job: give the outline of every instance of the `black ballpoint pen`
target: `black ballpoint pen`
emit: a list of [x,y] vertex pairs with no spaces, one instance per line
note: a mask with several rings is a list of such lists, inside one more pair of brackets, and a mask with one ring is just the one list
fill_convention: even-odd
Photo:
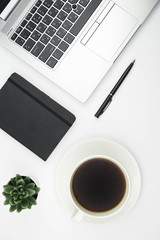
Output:
[[99,116],[103,114],[111,102],[112,100],[112,98],[116,92],[119,88],[122,83],[132,68],[135,62],[135,59],[127,68],[122,75],[118,81],[109,94],[101,106],[98,110],[95,115],[95,117],[99,118]]

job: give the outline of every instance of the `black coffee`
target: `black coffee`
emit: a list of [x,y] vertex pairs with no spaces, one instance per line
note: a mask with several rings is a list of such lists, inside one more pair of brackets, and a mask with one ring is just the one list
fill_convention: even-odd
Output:
[[115,207],[120,203],[124,196],[126,189],[126,182],[125,177],[121,169],[115,164],[112,161],[100,158],[96,158],[87,161],[80,166],[75,173],[73,177],[72,184],[72,190],[75,197],[79,204],[88,210],[96,212],[103,212],[111,209]]

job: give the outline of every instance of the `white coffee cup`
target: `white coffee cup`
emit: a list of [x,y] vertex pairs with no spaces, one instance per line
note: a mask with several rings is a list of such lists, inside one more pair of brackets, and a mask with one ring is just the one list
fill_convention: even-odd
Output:
[[[141,185],[141,176],[139,168],[135,159],[133,155],[124,147],[118,143],[110,140],[104,139],[88,139],[81,142],[70,149],[64,156],[59,165],[57,169],[56,180],[56,188],[58,196],[61,202],[68,212],[72,219],[79,222],[84,221],[96,223],[112,221],[113,220],[124,215],[130,211],[136,203],[138,199],[140,193]],[[86,209],[78,202],[73,193],[72,187],[72,183],[73,177],[77,169],[85,162],[96,158],[102,158],[111,161],[119,167],[123,173],[125,177],[126,183],[126,190],[124,195],[121,201],[113,208],[109,210],[102,212],[94,212]]]
[[[73,220],[80,221],[84,218],[82,217],[88,216],[91,218],[104,218],[113,216],[119,212],[125,205],[129,197],[129,195],[131,191],[131,182],[126,168],[117,160],[105,155],[92,155],[94,156],[90,156],[87,158],[82,160],[80,164],[78,164],[72,175],[70,183],[70,194],[71,200],[74,205],[76,209],[75,213],[72,216]],[[99,210],[99,212],[88,210],[79,203],[74,195],[72,186],[73,178],[76,172],[79,168],[81,166],[87,162],[90,161],[94,160],[95,159],[102,159],[108,161],[110,161],[116,165],[120,169],[124,176],[126,185],[124,195],[120,202],[114,207],[108,210],[101,212]]]

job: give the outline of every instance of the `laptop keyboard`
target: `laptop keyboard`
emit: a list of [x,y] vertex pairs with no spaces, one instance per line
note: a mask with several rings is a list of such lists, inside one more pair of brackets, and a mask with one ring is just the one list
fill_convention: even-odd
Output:
[[56,66],[58,62],[66,52],[70,45],[72,44],[76,37],[102,0],[99,1],[95,0],[38,0],[24,18],[15,30],[11,37],[12,42],[13,41],[45,64],[46,64],[52,69]]

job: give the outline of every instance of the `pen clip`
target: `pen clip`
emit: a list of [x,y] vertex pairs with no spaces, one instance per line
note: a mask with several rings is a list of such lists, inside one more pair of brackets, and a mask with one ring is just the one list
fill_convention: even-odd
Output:
[[107,108],[108,108],[112,101],[112,97],[110,100],[103,110],[104,113]]

